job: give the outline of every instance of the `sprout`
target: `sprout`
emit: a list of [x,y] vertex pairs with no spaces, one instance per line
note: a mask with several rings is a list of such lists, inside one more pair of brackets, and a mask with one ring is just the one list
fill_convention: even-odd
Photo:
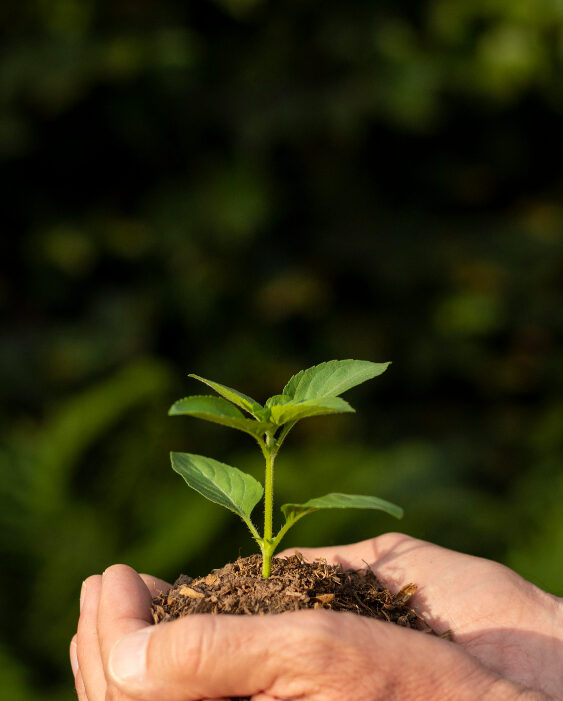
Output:
[[[272,556],[287,531],[302,517],[321,509],[348,508],[382,510],[398,518],[404,514],[401,508],[382,499],[372,496],[332,493],[311,499],[302,504],[286,503],[280,508],[286,521],[277,534],[273,535],[274,462],[289,432],[298,421],[312,416],[354,412],[353,408],[339,396],[347,390],[383,373],[390,364],[356,360],[332,360],[302,371],[292,377],[280,394],[270,397],[263,406],[250,397],[226,386],[193,374],[189,375],[212,388],[219,396],[190,396],[176,401],[169,411],[169,415],[188,415],[240,430],[251,435],[259,445],[265,460],[265,480],[263,485],[250,475],[234,467],[205,456],[186,453],[171,452],[172,468],[180,474],[189,486],[210,500],[238,514],[246,524],[259,546],[263,558],[262,577],[269,577]],[[252,510],[264,497],[264,526],[262,536],[251,519]]]

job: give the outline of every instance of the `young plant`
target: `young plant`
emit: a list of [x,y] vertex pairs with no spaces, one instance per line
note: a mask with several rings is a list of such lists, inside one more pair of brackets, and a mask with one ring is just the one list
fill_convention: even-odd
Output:
[[[190,396],[175,402],[169,411],[169,415],[188,415],[243,431],[255,439],[265,459],[265,477],[264,486],[253,477],[236,468],[208,457],[186,453],[171,452],[172,468],[181,475],[189,486],[210,500],[238,514],[246,524],[259,547],[263,558],[262,577],[270,577],[271,557],[287,531],[302,517],[319,509],[354,508],[382,510],[398,518],[404,514],[401,508],[387,501],[371,496],[332,493],[311,499],[302,504],[288,503],[280,507],[286,522],[274,536],[273,526],[274,462],[288,434],[298,421],[308,417],[355,411],[340,395],[349,389],[383,373],[390,364],[356,360],[332,360],[301,371],[290,379],[280,394],[270,397],[263,406],[248,396],[226,386],[193,374],[188,375],[212,388],[219,396]],[[264,495],[264,528],[261,536],[251,519],[251,512]]]

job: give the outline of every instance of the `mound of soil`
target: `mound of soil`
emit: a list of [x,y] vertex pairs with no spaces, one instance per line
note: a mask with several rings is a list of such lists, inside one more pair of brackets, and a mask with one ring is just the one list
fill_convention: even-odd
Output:
[[271,576],[265,580],[261,575],[261,557],[257,555],[239,559],[203,577],[194,579],[182,574],[169,591],[158,596],[153,603],[153,616],[155,623],[169,621],[185,615],[205,613],[218,614],[250,615],[274,614],[301,609],[324,609],[349,612],[380,619],[427,632],[433,632],[422,616],[409,606],[409,601],[417,587],[413,584],[408,584],[395,594],[383,587],[371,570],[345,570],[339,565],[329,565],[323,559],[308,564],[299,553],[287,558],[272,558]]
[[[240,559],[197,579],[182,574],[167,593],[162,593],[153,600],[153,618],[155,623],[167,622],[186,615],[203,613],[241,615],[277,614],[300,609],[324,609],[350,612],[386,621],[432,634],[436,634],[421,616],[408,603],[418,587],[414,584],[408,584],[394,594],[382,585],[371,570],[345,570],[339,565],[329,565],[323,559],[308,564],[299,553],[286,558],[272,558],[271,577],[265,579],[261,577],[262,560],[260,554]],[[449,631],[439,637],[451,637]]]

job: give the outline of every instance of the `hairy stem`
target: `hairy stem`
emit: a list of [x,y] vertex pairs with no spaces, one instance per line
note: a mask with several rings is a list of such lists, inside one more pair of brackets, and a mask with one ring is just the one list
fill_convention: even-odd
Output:
[[273,533],[273,493],[274,471],[274,463],[276,455],[272,437],[268,435],[264,452],[266,464],[265,469],[264,498],[264,521],[263,544],[262,550],[263,560],[262,575],[265,579],[270,576],[271,562],[274,547],[272,539]]

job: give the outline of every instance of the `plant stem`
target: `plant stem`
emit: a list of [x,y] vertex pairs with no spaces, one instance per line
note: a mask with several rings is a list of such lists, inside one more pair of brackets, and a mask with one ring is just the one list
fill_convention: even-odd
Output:
[[266,441],[266,448],[263,452],[266,460],[265,472],[264,495],[264,521],[263,544],[262,550],[263,560],[262,575],[265,579],[270,576],[271,564],[271,558],[273,553],[274,547],[272,540],[273,532],[273,493],[274,471],[274,463],[277,452],[273,445],[273,438],[268,434]]

